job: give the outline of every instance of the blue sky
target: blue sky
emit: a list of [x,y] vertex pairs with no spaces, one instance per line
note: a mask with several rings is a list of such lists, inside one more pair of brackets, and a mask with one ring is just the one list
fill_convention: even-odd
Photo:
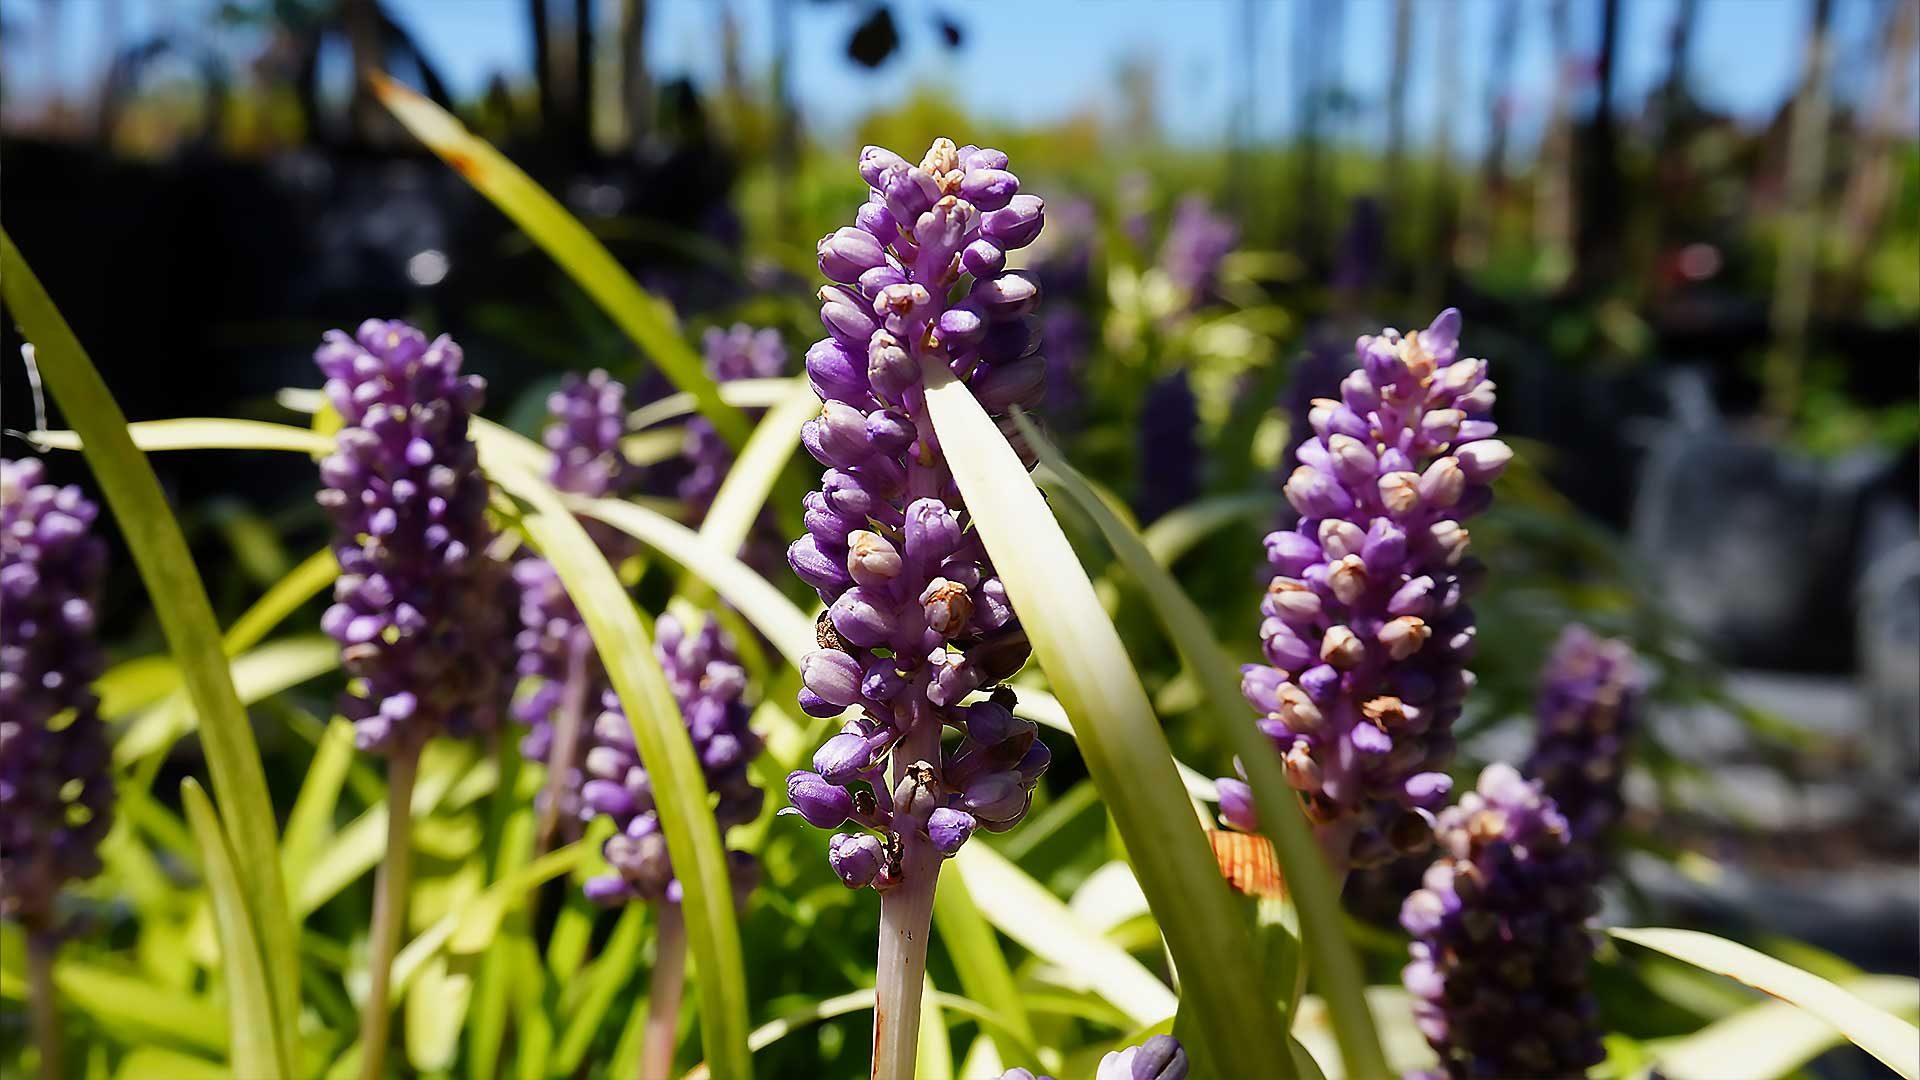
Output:
[[[905,49],[878,72],[858,71],[842,58],[843,43],[865,6],[861,1],[821,4],[793,0],[797,38],[795,86],[804,118],[819,131],[845,129],[872,107],[925,82],[955,93],[970,108],[997,118],[1051,120],[1098,109],[1113,96],[1116,66],[1128,58],[1149,60],[1156,73],[1161,121],[1174,139],[1199,143],[1225,135],[1235,92],[1243,9],[1238,0],[895,0]],[[1770,116],[1794,86],[1811,0],[1703,0],[1693,65],[1696,92],[1710,104],[1757,123]],[[1410,121],[1416,139],[1429,139],[1442,109],[1456,108],[1455,144],[1469,153],[1485,142],[1485,81],[1498,2],[1450,0],[1416,0]],[[524,0],[388,0],[459,94],[473,93],[497,70],[518,77],[529,64]],[[11,90],[30,101],[49,76],[65,87],[84,86],[100,68],[102,0],[65,3],[51,51],[21,40],[37,31],[43,8],[29,0],[0,0],[11,34],[4,46]],[[1340,69],[1359,106],[1335,132],[1347,141],[1372,142],[1382,138],[1394,0],[1349,0]],[[720,74],[719,18],[723,0],[652,0],[651,62],[659,75],[686,74],[709,86]],[[1256,129],[1265,138],[1283,137],[1293,128],[1290,36],[1301,0],[1257,0],[1255,32],[1263,84],[1273,87],[1256,104]],[[1543,125],[1553,80],[1545,0],[1523,0],[1513,99],[1515,138],[1523,144]],[[1636,101],[1664,77],[1665,38],[1680,0],[1627,0],[1619,86],[1626,102]],[[1838,0],[1840,92],[1860,93],[1872,66],[1877,0]],[[201,23],[217,0],[119,0],[128,37]],[[730,0],[741,26],[747,70],[761,72],[770,54],[770,0]],[[1591,53],[1598,40],[1598,0],[1572,0],[1577,46]],[[967,32],[964,47],[952,53],[938,46],[930,15],[937,9],[954,15]],[[1451,81],[1446,52],[1449,20],[1454,25]],[[614,18],[618,0],[600,0],[603,17]]]

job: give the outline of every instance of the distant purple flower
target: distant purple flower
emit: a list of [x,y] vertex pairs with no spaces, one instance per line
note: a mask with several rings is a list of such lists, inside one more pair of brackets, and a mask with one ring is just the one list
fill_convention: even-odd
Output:
[[[514,562],[513,575],[518,591],[517,674],[529,688],[515,705],[514,715],[531,729],[519,745],[524,758],[566,771],[557,791],[561,820],[581,821],[580,762],[592,745],[591,731],[580,731],[571,763],[555,764],[556,722],[571,693],[578,701],[573,707],[592,712],[611,686],[581,615],[550,563],[531,554]],[[620,445],[629,428],[625,385],[597,369],[583,378],[572,374],[547,400],[549,420],[542,437],[551,454],[547,474],[550,483],[560,492],[597,498],[619,497],[633,491],[641,480]],[[590,518],[582,523],[603,554],[617,564],[637,547],[630,535]]]
[[[635,491],[643,478],[627,459],[620,443],[629,432],[626,386],[598,368],[583,377],[569,373],[560,388],[547,398],[549,419],[542,440],[551,453],[548,471],[549,484],[561,492],[593,498],[620,498]],[[600,521],[589,519],[582,524],[609,560],[617,563],[635,551],[636,543],[626,534]]]
[[[749,379],[778,377],[786,367],[787,353],[777,331],[770,329],[756,330],[742,323],[728,329],[710,328],[703,338],[707,372],[718,383]],[[683,455],[690,468],[677,487],[680,496],[696,513],[705,513],[733,461],[733,450],[705,417],[693,416],[686,422]]]
[[1600,637],[1581,625],[1570,625],[1564,630],[1542,672],[1537,707],[1539,726],[1536,743],[1523,771],[1540,781],[1570,822],[1575,845],[1586,848],[1597,863],[1605,835],[1622,813],[1621,782],[1628,744],[1637,722],[1647,679],[1628,642]]
[[1495,763],[1481,773],[1477,787],[1439,815],[1436,833],[1440,855],[1402,907],[1401,924],[1414,938],[1402,981],[1415,999],[1415,1022],[1441,1057],[1441,1075],[1462,1078],[1581,1076],[1604,1056],[1588,972],[1595,945],[1586,923],[1598,907],[1584,861],[1569,849],[1570,826],[1536,782],[1527,782],[1510,766]]
[[1203,457],[1200,444],[1198,403],[1184,368],[1154,383],[1146,393],[1139,425],[1137,512],[1142,525],[1149,524],[1168,513],[1195,500],[1201,493]]
[[1216,298],[1222,263],[1238,244],[1239,230],[1231,220],[1215,212],[1203,195],[1192,193],[1182,198],[1176,206],[1160,250],[1159,265],[1188,299],[1190,307],[1197,307]]
[[[718,624],[709,619],[698,634],[688,636],[672,615],[662,615],[656,625],[656,651],[681,710],[709,789],[718,797],[714,811],[721,831],[755,820],[763,805],[764,793],[752,783],[746,770],[762,744],[748,726],[751,711],[742,699],[747,680]],[[592,725],[593,747],[585,755],[581,794],[585,813],[609,815],[618,829],[602,848],[611,872],[591,879],[584,885],[589,898],[612,906],[632,900],[680,902],[682,890],[673,872],[647,771],[634,744],[631,727],[616,694],[606,690]],[[743,900],[758,879],[757,863],[749,853],[730,850],[727,863],[737,897]]]
[[321,627],[342,646],[343,665],[351,681],[340,708],[355,724],[359,747],[384,752],[406,743],[415,748],[436,733],[466,735],[495,728],[510,691],[513,595],[506,567],[486,552],[496,535],[486,516],[489,489],[468,434],[469,419],[484,397],[484,380],[460,374],[462,350],[445,335],[430,343],[420,331],[399,321],[368,320],[351,336],[331,330],[314,358],[326,377],[325,392],[344,422],[335,451],[322,461],[319,501],[333,520],[340,575]]
[[[847,885],[892,888],[918,864],[933,869],[977,827],[1000,832],[1020,821],[1049,759],[1032,723],[1012,717],[1007,696],[967,706],[965,696],[1009,677],[1029,655],[1026,640],[977,535],[966,529],[963,504],[929,420],[920,376],[922,359],[946,364],[992,413],[1035,404],[1043,394],[1045,369],[1034,328],[1038,289],[1029,276],[1005,269],[1007,251],[1032,244],[1043,224],[1042,200],[1021,192],[1004,154],[938,139],[918,166],[879,146],[864,149],[859,167],[872,192],[852,225],[818,242],[819,268],[833,283],[819,291],[827,336],[807,350],[807,374],[824,407],[802,430],[802,443],[828,469],[820,490],[805,497],[807,533],[788,548],[792,569],[830,605],[820,627],[820,648],[802,662],[801,708],[818,717],[859,710],[815,755],[812,770],[790,775],[792,807],[817,828],[838,828],[850,821],[885,838],[877,867],[872,844],[853,831],[834,837],[830,860]],[[943,747],[939,734],[948,725],[963,737]]]
[[39,934],[54,931],[54,898],[65,881],[92,877],[101,867],[96,849],[112,821],[113,787],[107,738],[92,685],[104,666],[95,637],[96,604],[106,561],[106,545],[91,532],[99,510],[77,487],[48,485],[39,460],[0,460],[0,914]]
[[1301,445],[1284,493],[1300,517],[1298,525],[1265,538],[1272,578],[1261,605],[1264,663],[1243,667],[1243,691],[1278,750],[1330,857],[1343,869],[1372,866],[1427,844],[1427,814],[1444,803],[1451,782],[1442,770],[1453,752],[1452,727],[1472,679],[1466,668],[1476,629],[1463,597],[1479,571],[1460,522],[1487,507],[1493,481],[1512,455],[1489,419],[1494,392],[1483,361],[1458,355],[1459,313],[1449,309],[1424,331],[1404,337],[1392,330],[1357,342],[1363,365],[1341,383],[1341,400],[1316,401],[1309,420],[1316,437]]

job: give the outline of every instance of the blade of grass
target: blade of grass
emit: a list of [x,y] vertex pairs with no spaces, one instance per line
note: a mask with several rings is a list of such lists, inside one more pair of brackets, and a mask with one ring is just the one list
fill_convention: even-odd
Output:
[[1206,1036],[1212,1059],[1226,1076],[1292,1075],[1284,1027],[1273,1002],[1262,993],[1263,978],[1245,961],[1253,955],[1251,936],[1183,792],[1170,750],[1120,638],[1052,513],[1011,446],[964,385],[943,364],[924,358],[921,366],[929,413],[969,512],[1034,648],[1035,657],[1075,724],[1080,748],[1130,856]]
[[1045,888],[989,846],[968,844],[951,861],[987,920],[1042,960],[1057,967],[1078,983],[1073,988],[1093,992],[1124,1012],[1135,1024],[1151,1023],[1172,1015],[1178,1002],[1172,991],[1139,962],[1080,922],[1071,911]]
[[553,1070],[556,1075],[570,1076],[576,1073],[615,997],[633,978],[646,926],[645,907],[635,904],[623,911],[601,955],[578,981],[584,988],[580,1002],[568,1012],[568,1019],[555,1053]]
[[799,429],[806,420],[819,411],[819,400],[804,380],[792,380],[788,393],[765,414],[737,459],[731,465],[714,498],[699,529],[700,539],[724,551],[738,552],[761,513],[781,473],[800,445]]
[[[871,989],[862,989],[809,1003],[789,1011],[755,1029],[750,1036],[749,1045],[755,1053],[777,1042],[800,1029],[822,1021],[873,1009],[874,993]],[[1010,1034],[1010,1027],[999,1011],[972,999],[949,993],[933,991],[927,994],[928,1001],[946,1010],[979,1022],[984,1027]],[[709,1074],[708,1064],[703,1062],[687,1073],[684,1080],[704,1080]],[[1042,1056],[1033,1046],[1021,1046],[1021,1060],[1032,1061]]]
[[1611,936],[1649,948],[1701,968],[1727,976],[1795,1006],[1833,1025],[1850,1041],[1908,1080],[1920,1075],[1920,1028],[1864,1001],[1826,979],[1732,941],[1697,931],[1665,928],[1609,928]]
[[935,892],[934,919],[941,943],[956,970],[964,993],[975,1000],[1003,1003],[1003,1014],[1010,1031],[1004,1034],[995,1029],[988,1032],[1003,1059],[1007,1059],[1035,1041],[1029,1017],[998,938],[975,904],[963,875],[950,875]]
[[[770,408],[785,399],[794,384],[807,385],[804,379],[793,377],[733,380],[719,384],[719,392],[723,401],[738,408]],[[692,394],[681,392],[664,396],[637,408],[628,414],[628,426],[641,431],[665,421],[685,416],[698,410],[696,401]]]
[[279,1037],[283,1029],[273,1014],[273,999],[268,987],[263,955],[236,870],[233,851],[208,798],[192,778],[182,781],[181,796],[185,811],[199,845],[205,882],[214,911],[224,974],[230,1037],[229,1063],[235,1076],[271,1078],[291,1076],[292,1067],[291,1049]]
[[264,964],[280,1046],[296,1045],[299,1008],[297,932],[290,915],[276,847],[275,817],[257,747],[245,712],[232,683],[211,607],[183,536],[149,463],[133,445],[123,413],[75,336],[6,232],[0,229],[0,293],[25,337],[35,344],[41,373],[54,399],[85,442],[84,453],[131,552],[202,723],[202,740],[248,911],[262,940]]
[[371,76],[374,94],[408,130],[514,222],[573,278],[675,385],[692,396],[701,412],[733,449],[741,449],[749,438],[749,425],[739,409],[725,403],[698,353],[683,339],[670,306],[644,290],[593,235],[555,199],[489,143],[470,134],[458,120],[428,100],[383,75]]
[[742,956],[724,850],[708,800],[709,794],[684,721],[637,612],[613,570],[557,494],[543,479],[507,465],[501,468],[486,460],[502,429],[477,424],[482,460],[495,481],[530,506],[522,524],[533,544],[553,566],[579,610],[626,712],[642,759],[646,762],[670,855],[685,892],[683,903],[691,952],[699,975],[697,985],[704,1052],[721,1077],[751,1076],[747,1036],[748,1002]]
[[310,763],[283,832],[281,851],[284,871],[291,880],[299,868],[306,866],[333,832],[333,818],[354,754],[353,726],[343,718],[335,718],[329,725]]
[[1339,892],[1269,740],[1255,726],[1239,691],[1239,672],[1214,637],[1206,617],[1142,543],[1138,534],[1122,523],[1026,417],[1016,415],[1018,426],[1055,478],[1055,490],[1073,501],[1093,520],[1124,567],[1144,589],[1168,637],[1186,665],[1197,676],[1218,740],[1234,752],[1248,771],[1260,819],[1273,842],[1302,923],[1303,942],[1323,997],[1328,1001],[1349,1076],[1369,1076],[1384,1073],[1384,1060],[1364,1002],[1365,976],[1342,931]]
[[[1644,1047],[1662,1075],[1679,1080],[1769,1080],[1796,1072],[1817,1056],[1843,1041],[1845,1037],[1831,1024],[1787,1001],[1768,999],[1687,1035],[1652,1041]],[[1914,1016],[1920,1003],[1920,984],[1910,978],[1891,976],[1857,976],[1839,984],[1841,988],[1873,1006]]]
[[[128,426],[140,448],[148,452],[214,449],[247,450],[288,450],[322,457],[333,450],[333,440],[317,433],[272,422],[219,418],[179,418],[139,422]],[[83,437],[78,431],[48,431],[35,439],[47,448],[72,451],[83,450]]]
[[1173,510],[1148,526],[1141,534],[1142,542],[1161,566],[1169,566],[1213,531],[1239,520],[1270,520],[1284,503],[1280,496],[1268,492],[1214,497]]

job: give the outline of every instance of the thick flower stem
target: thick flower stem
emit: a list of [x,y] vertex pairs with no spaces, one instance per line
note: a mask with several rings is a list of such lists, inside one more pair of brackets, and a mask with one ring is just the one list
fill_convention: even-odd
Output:
[[[882,894],[876,974],[872,1069],[872,1080],[911,1080],[915,1072],[921,1008],[935,889],[942,860],[923,831],[912,830],[901,833],[901,883]],[[939,761],[940,724],[936,716],[922,713],[892,755],[896,785],[915,761]]]
[[547,776],[537,832],[536,853],[544,853],[554,846],[560,817],[562,796],[578,753],[579,737],[584,721],[588,688],[588,659],[593,653],[592,641],[582,632],[576,634],[569,651],[567,672],[560,703],[553,720],[553,736],[547,760]]
[[684,990],[686,962],[686,943],[682,911],[678,904],[668,902],[660,904],[656,943],[656,959],[650,980],[647,1018],[645,1026],[640,1080],[665,1080],[671,1076],[677,1040],[679,1012]]
[[49,1080],[61,1080],[64,1076],[64,1046],[52,969],[58,942],[53,934],[35,931],[28,934],[29,988],[34,1036],[40,1060],[41,1075]]
[[411,804],[421,747],[416,741],[408,740],[394,747],[389,764],[387,849],[376,876],[374,905],[370,935],[370,988],[361,1014],[361,1080],[377,1080],[382,1074],[389,1035],[390,1013],[390,979],[392,962],[404,924],[411,855]]

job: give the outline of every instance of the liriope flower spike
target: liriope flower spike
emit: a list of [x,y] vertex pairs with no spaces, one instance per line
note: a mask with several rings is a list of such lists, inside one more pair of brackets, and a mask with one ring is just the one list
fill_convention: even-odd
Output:
[[95,639],[95,607],[106,560],[105,544],[91,532],[99,510],[77,487],[48,484],[39,460],[0,460],[0,916],[20,923],[30,935],[52,937],[58,930],[53,903],[64,882],[95,876],[102,867],[96,849],[110,826],[113,805],[110,753],[92,684],[102,671],[102,656]]
[[368,320],[351,336],[332,330],[314,357],[326,379],[326,394],[344,422],[335,451],[322,461],[320,502],[335,523],[334,551],[341,572],[321,626],[342,646],[343,665],[352,682],[341,709],[355,723],[358,746],[384,753],[407,743],[414,749],[434,734],[468,735],[494,729],[509,696],[513,607],[506,567],[486,551],[496,536],[485,515],[489,489],[467,429],[484,396],[484,380],[461,374],[462,350],[445,335],[430,342],[419,330],[398,321]]
[[[1021,190],[1004,153],[940,139],[917,165],[879,146],[864,149],[858,168],[872,191],[854,224],[819,241],[819,267],[831,283],[819,291],[827,336],[808,349],[805,367],[824,408],[803,427],[802,443],[827,469],[821,488],[805,497],[806,534],[789,547],[789,564],[829,605],[819,627],[820,648],[803,661],[801,707],[814,716],[854,715],[787,784],[793,808],[818,828],[843,829],[829,843],[829,861],[845,883],[884,891],[874,1075],[910,1075],[934,881],[942,858],[956,852],[974,831],[1010,829],[1025,813],[1049,757],[1032,724],[1012,717],[1007,698],[967,705],[967,694],[1003,681],[1025,662],[1029,650],[1001,582],[973,532],[928,416],[920,376],[922,360],[946,364],[991,413],[1035,405],[1043,394],[1046,371],[1035,330],[1038,289],[1031,277],[1005,268],[1007,251],[1031,244],[1042,228],[1043,202]],[[951,725],[962,737],[943,749],[941,732]]]
[[1461,1078],[1578,1077],[1604,1057],[1588,972],[1595,944],[1585,921],[1598,909],[1585,861],[1570,849],[1570,826],[1538,784],[1524,779],[1510,765],[1494,764],[1482,771],[1475,789],[1439,815],[1436,835],[1440,852],[1417,890],[1402,904],[1401,923],[1414,938],[1402,981],[1415,998],[1415,1021],[1441,1058],[1440,1075]]
[[1463,598],[1481,569],[1467,554],[1469,534],[1461,523],[1490,504],[1492,483],[1512,456],[1490,420],[1494,389],[1484,361],[1459,355],[1459,313],[1449,308],[1422,331],[1404,336],[1391,329],[1357,342],[1362,365],[1341,383],[1341,399],[1316,401],[1309,417],[1314,437],[1301,444],[1284,494],[1300,516],[1296,527],[1270,534],[1265,543],[1272,576],[1261,604],[1264,663],[1243,667],[1243,692],[1273,740],[1336,869],[1367,867],[1428,844],[1431,813],[1444,803],[1450,784],[1442,769],[1453,753],[1452,727],[1473,678],[1464,666],[1472,653],[1476,626]]
[[1630,645],[1622,640],[1599,637],[1583,626],[1571,625],[1564,630],[1542,672],[1536,710],[1539,723],[1535,746],[1524,768],[1526,775],[1540,782],[1568,820],[1575,845],[1588,853],[1596,874],[1603,870],[1605,836],[1622,811],[1621,783],[1628,743],[1635,729],[1647,678]]
[[319,500],[335,524],[334,553],[341,572],[322,628],[340,644],[349,686],[340,708],[354,722],[357,745],[389,757],[387,849],[378,873],[372,922],[369,990],[363,1002],[361,1075],[367,1080],[380,1076],[388,1041],[390,961],[404,924],[410,855],[412,787],[422,746],[435,734],[466,736],[495,729],[510,697],[516,598],[508,568],[488,551],[496,535],[486,515],[489,493],[468,428],[485,395],[483,379],[461,375],[462,350],[446,335],[430,342],[418,329],[397,321],[367,320],[353,336],[331,330],[315,355],[329,400],[343,421],[335,451],[322,461]]

